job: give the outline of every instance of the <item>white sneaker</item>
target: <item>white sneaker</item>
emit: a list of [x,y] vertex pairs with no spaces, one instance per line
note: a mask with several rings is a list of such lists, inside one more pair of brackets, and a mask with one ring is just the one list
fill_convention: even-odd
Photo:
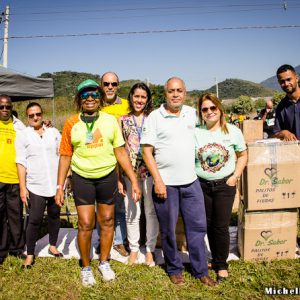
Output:
[[109,262],[105,261],[100,263],[99,262],[98,269],[101,274],[102,274],[103,278],[104,281],[108,281],[116,279],[115,278],[115,273],[111,268]]
[[82,281],[83,286],[87,287],[95,285],[96,283],[95,279],[93,275],[92,270],[90,266],[89,266],[81,269],[81,270],[80,276]]

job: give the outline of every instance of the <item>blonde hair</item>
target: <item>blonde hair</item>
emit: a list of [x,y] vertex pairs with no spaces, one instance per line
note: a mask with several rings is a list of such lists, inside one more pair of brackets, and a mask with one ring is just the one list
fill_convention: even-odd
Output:
[[201,123],[204,124],[205,122],[202,117],[201,110],[203,102],[207,100],[211,101],[218,109],[220,112],[220,123],[221,131],[226,134],[230,133],[229,132],[227,127],[227,123],[226,123],[224,110],[220,99],[214,94],[212,93],[205,93],[201,95],[198,101],[197,107],[198,113],[199,118]]

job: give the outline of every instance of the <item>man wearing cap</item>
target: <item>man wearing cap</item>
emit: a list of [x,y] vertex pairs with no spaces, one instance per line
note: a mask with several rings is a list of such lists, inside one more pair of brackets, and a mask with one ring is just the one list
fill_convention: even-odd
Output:
[[8,254],[23,258],[27,257],[23,253],[24,244],[23,227],[23,205],[20,198],[19,181],[17,173],[16,160],[16,154],[14,142],[16,136],[16,132],[25,129],[25,125],[19,120],[12,115],[12,111],[13,105],[10,97],[6,95],[0,95],[0,264],[2,264]]
[[[113,115],[117,119],[121,116],[125,115],[129,113],[129,104],[127,99],[120,98],[117,93],[119,88],[119,79],[116,73],[112,72],[107,72],[102,75],[101,80],[101,88],[104,94],[101,103],[101,111]],[[116,197],[115,210],[115,236],[113,249],[126,258],[129,254],[124,245],[126,241],[127,235],[125,215],[125,210],[124,199],[122,195],[118,194]],[[97,252],[99,251],[99,247],[97,247]]]
[[178,285],[183,285],[185,281],[182,274],[183,268],[181,256],[177,249],[176,236],[175,232],[179,211],[180,211],[184,222],[187,241],[189,249],[189,254],[192,275],[205,285],[212,286],[216,284],[208,275],[208,271],[204,239],[206,232],[206,218],[203,193],[195,171],[194,134],[197,121],[195,108],[183,105],[186,95],[185,85],[182,79],[173,76],[165,84],[166,103],[149,115],[145,124],[141,141],[143,145],[143,157],[148,169],[153,177],[154,185],[153,200],[160,226],[161,241],[166,265],[166,270],[172,283]]

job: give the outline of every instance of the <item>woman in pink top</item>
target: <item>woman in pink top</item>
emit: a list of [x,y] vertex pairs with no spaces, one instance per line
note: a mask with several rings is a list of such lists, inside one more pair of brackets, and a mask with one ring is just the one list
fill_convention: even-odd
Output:
[[[123,136],[126,143],[125,147],[128,153],[134,170],[138,179],[139,186],[143,196],[146,221],[146,264],[149,266],[155,266],[153,254],[156,244],[159,227],[158,222],[153,203],[152,194],[153,180],[142,158],[141,148],[140,143],[144,122],[151,111],[153,107],[151,93],[148,87],[143,83],[136,83],[130,90],[128,97],[130,108],[130,113],[119,118],[119,123],[122,129]],[[119,190],[125,197],[127,235],[131,252],[128,261],[130,264],[137,263],[139,250],[140,227],[141,203],[132,197],[131,190],[131,184],[128,178],[124,176],[125,187],[121,184]]]

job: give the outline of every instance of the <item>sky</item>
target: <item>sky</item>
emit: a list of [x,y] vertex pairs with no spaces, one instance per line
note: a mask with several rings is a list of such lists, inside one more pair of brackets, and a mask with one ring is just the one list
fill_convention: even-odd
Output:
[[[130,0],[119,1],[89,0],[53,0],[49,1],[17,0],[0,1],[0,13],[5,10],[6,5],[10,6],[8,53],[8,68],[35,76],[45,72],[71,71],[92,73],[100,75],[107,71],[115,71],[122,80],[136,79],[147,80],[154,84],[164,84],[167,79],[173,76],[181,77],[185,81],[187,90],[205,89],[228,78],[234,78],[252,81],[258,83],[274,75],[279,66],[286,63],[296,66],[300,64],[299,52],[300,46],[300,0],[239,0],[150,0],[146,1]],[[4,22],[0,26],[0,50],[3,49]],[[283,27],[295,25],[299,27]]]

